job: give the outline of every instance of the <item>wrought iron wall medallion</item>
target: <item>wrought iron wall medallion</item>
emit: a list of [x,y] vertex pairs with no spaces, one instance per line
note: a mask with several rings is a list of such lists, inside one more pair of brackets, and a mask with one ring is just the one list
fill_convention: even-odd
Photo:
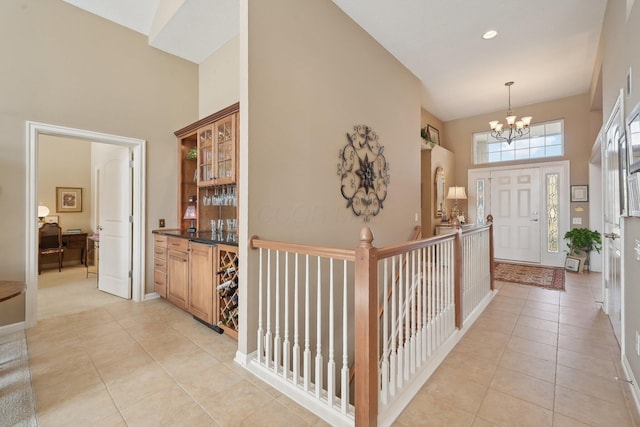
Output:
[[384,147],[380,145],[377,134],[367,125],[356,125],[352,134],[347,133],[348,142],[339,154],[338,174],[341,180],[341,194],[347,201],[347,207],[357,216],[363,216],[366,223],[379,213],[387,196],[387,188],[390,181],[389,165],[384,156]]

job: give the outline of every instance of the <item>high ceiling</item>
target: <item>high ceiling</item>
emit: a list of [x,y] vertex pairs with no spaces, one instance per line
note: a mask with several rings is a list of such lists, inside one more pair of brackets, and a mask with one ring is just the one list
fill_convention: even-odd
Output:
[[[507,91],[504,82],[515,81],[512,91],[512,106],[516,114],[519,106],[585,93],[589,90],[605,7],[605,0],[331,0],[390,52],[422,81],[422,106],[444,121],[507,109]],[[238,0],[63,0],[148,36],[150,45],[199,64],[239,32]],[[493,28],[500,34],[492,40],[482,40],[482,33]]]

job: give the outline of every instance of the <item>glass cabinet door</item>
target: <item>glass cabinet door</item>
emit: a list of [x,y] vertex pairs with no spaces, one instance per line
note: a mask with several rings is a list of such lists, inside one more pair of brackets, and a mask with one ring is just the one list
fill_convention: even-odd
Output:
[[213,151],[214,147],[213,140],[213,129],[211,125],[198,129],[198,185],[203,186],[212,185],[214,176],[213,165]]
[[236,114],[233,114],[214,123],[215,153],[215,184],[221,184],[236,183],[236,178],[235,158],[236,154]]

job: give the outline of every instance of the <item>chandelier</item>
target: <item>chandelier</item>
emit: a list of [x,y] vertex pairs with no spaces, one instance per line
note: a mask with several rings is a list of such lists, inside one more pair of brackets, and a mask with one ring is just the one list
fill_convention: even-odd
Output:
[[529,128],[532,117],[530,116],[522,117],[521,120],[517,120],[517,116],[512,114],[510,102],[510,89],[515,82],[511,81],[504,84],[508,87],[508,108],[506,120],[507,128],[497,120],[489,122],[491,129],[491,136],[497,140],[508,142],[506,143],[510,145],[513,140],[520,138],[529,134],[530,128]]

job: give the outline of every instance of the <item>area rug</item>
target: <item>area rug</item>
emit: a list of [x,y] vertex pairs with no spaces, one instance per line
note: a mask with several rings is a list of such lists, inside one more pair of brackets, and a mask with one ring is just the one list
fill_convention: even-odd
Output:
[[20,331],[0,336],[0,426],[25,427],[34,427],[38,425],[35,413],[35,403],[32,388],[26,339],[24,331]]
[[565,278],[564,269],[560,267],[535,266],[509,263],[495,262],[494,275],[494,279],[500,281],[520,284],[540,287],[550,289],[561,290],[565,290],[564,282]]

